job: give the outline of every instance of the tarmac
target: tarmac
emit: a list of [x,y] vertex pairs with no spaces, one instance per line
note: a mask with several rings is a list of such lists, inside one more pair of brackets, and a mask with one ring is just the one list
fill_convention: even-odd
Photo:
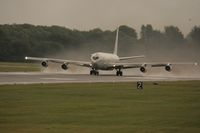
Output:
[[128,82],[147,81],[181,81],[196,80],[200,80],[200,77],[194,77],[174,76],[164,76],[166,77],[160,76],[150,75],[146,76],[140,75],[131,75],[127,76],[125,75],[121,77],[120,77],[113,75],[107,75],[107,74],[96,76],[85,74],[74,74],[56,73],[52,73],[34,72],[0,72],[0,85],[13,84],[36,84],[59,83],[88,83],[107,82]]

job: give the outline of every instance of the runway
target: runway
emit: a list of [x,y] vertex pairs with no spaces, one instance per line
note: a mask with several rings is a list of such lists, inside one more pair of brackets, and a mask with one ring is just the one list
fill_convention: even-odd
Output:
[[106,75],[92,76],[85,74],[73,74],[55,73],[51,73],[33,72],[0,72],[0,85],[11,84],[30,84],[49,83],[86,83],[105,82],[127,82],[146,81],[177,81],[196,80],[200,80],[200,77],[184,77],[170,76],[164,77],[152,75],[150,76],[137,75],[127,76],[118,77],[114,75]]

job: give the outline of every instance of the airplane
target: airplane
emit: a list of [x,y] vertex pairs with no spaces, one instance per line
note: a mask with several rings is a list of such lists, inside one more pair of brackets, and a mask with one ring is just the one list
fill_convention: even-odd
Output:
[[[68,65],[71,64],[79,66],[86,67],[90,68],[90,75],[99,75],[99,70],[116,70],[116,76],[123,76],[123,72],[122,71],[123,69],[138,68],[142,73],[146,73],[147,71],[147,66],[154,67],[164,67],[166,71],[171,72],[172,68],[172,64],[188,64],[188,63],[123,63],[119,61],[126,60],[139,58],[143,58],[145,57],[144,55],[134,56],[124,57],[120,57],[117,55],[118,47],[118,42],[119,30],[119,26],[116,31],[116,36],[114,49],[113,53],[98,52],[91,54],[90,60],[92,61],[88,62],[84,61],[68,60],[62,59],[46,58],[30,57],[25,57],[25,60],[41,61],[41,65],[44,67],[48,67],[48,63],[50,62],[57,63],[61,64],[61,68],[65,70],[69,69]],[[197,63],[190,63],[189,64],[193,64],[197,65]]]

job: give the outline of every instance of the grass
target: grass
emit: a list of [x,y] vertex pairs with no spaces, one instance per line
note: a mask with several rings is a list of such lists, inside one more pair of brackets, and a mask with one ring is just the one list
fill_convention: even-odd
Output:
[[27,72],[34,71],[32,72],[36,71],[40,71],[40,69],[39,64],[33,63],[18,63],[4,62],[0,62],[0,72]]
[[136,90],[136,83],[104,83],[57,84],[20,85],[4,85],[0,86],[0,133],[7,133],[61,133],[65,132],[72,133],[126,133],[134,132],[141,133],[186,133],[191,132],[196,133],[200,132],[200,81],[190,81],[186,82],[159,82],[157,86],[150,82],[144,82],[144,90]]

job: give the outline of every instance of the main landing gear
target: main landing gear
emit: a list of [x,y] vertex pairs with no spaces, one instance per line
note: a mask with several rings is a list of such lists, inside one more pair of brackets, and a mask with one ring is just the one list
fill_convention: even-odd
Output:
[[90,75],[94,75],[98,76],[99,75],[99,71],[93,69],[90,71]]
[[[95,70],[96,69],[92,69],[90,72],[90,75],[94,75],[98,76],[99,75],[99,71]],[[116,72],[116,76],[123,76],[123,71],[122,73],[121,69],[118,69]]]
[[120,69],[116,71],[116,76],[123,76],[123,71],[122,73],[121,69]]

